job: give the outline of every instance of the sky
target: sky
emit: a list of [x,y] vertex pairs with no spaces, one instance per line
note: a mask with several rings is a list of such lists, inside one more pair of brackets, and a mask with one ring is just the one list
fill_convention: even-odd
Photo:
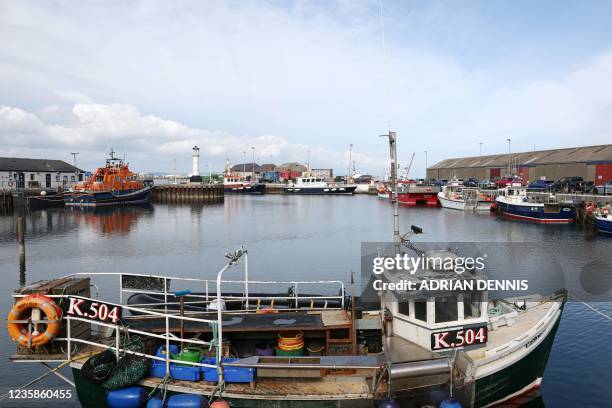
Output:
[[426,166],[447,158],[478,155],[481,142],[483,155],[508,152],[508,137],[513,152],[612,143],[612,1],[390,1],[386,0],[286,1],[32,1],[4,0],[0,4],[0,156],[49,158],[73,161],[70,152],[78,152],[78,166],[90,170],[102,164],[111,146],[138,172],[171,172],[190,173],[192,146],[201,147],[201,170],[222,171],[227,158],[234,164],[254,156],[258,163],[306,162],[310,150],[310,166],[316,168],[334,168],[335,174],[345,174],[349,164],[349,144],[358,172],[382,175],[389,162],[387,140],[377,137],[390,129],[397,132],[400,167],[406,166],[415,153],[410,175],[422,178]]

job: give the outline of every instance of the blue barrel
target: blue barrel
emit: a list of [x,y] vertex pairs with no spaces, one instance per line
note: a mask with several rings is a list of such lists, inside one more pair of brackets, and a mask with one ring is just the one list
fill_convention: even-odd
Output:
[[462,408],[462,406],[458,401],[453,398],[449,398],[442,401],[441,402],[439,406],[439,408]]
[[378,403],[378,407],[381,408],[399,408],[399,405],[395,400],[391,399],[386,399],[384,400],[380,400]]
[[208,408],[208,400],[201,395],[189,394],[177,394],[170,397],[167,402],[167,408]]
[[139,408],[144,407],[147,397],[147,393],[143,387],[137,386],[130,387],[108,392],[107,397],[107,403],[110,408]]
[[162,395],[159,393],[147,401],[146,408],[163,408],[163,404]]

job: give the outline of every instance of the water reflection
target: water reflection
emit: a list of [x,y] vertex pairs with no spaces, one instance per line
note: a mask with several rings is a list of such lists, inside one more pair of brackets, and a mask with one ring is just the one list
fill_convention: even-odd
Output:
[[118,207],[97,207],[93,208],[83,207],[71,207],[64,210],[68,216],[73,218],[76,224],[80,225],[84,224],[90,227],[96,232],[102,235],[128,235],[135,227],[140,219],[144,217],[151,217],[153,214],[153,207],[150,203],[145,205]]

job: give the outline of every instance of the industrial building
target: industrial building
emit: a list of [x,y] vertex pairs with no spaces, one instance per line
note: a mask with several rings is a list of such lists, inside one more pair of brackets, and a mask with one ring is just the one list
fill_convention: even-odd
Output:
[[0,157],[0,189],[33,188],[65,188],[83,180],[84,171],[61,160],[54,160],[22,158]]
[[447,159],[427,168],[427,178],[431,178],[449,180],[455,177],[465,179],[471,177],[481,180],[510,175],[517,175],[528,181],[541,180],[557,180],[562,177],[569,176],[580,176],[587,181],[592,181],[596,184],[602,184],[612,179],[612,145],[590,146],[505,154]]

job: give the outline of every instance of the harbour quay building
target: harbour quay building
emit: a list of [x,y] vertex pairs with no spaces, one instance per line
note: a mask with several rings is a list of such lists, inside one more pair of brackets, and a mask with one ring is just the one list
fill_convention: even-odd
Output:
[[466,179],[471,177],[481,180],[510,175],[517,175],[528,181],[543,180],[557,180],[563,177],[581,176],[585,181],[592,181],[597,185],[612,180],[612,145],[589,146],[493,155],[486,155],[471,157],[445,159],[427,168],[427,177],[431,179],[448,180],[455,178]]
[[84,171],[62,160],[37,159],[25,158],[0,157],[0,189],[8,190],[25,189],[64,189],[70,187],[79,181],[83,181]]

